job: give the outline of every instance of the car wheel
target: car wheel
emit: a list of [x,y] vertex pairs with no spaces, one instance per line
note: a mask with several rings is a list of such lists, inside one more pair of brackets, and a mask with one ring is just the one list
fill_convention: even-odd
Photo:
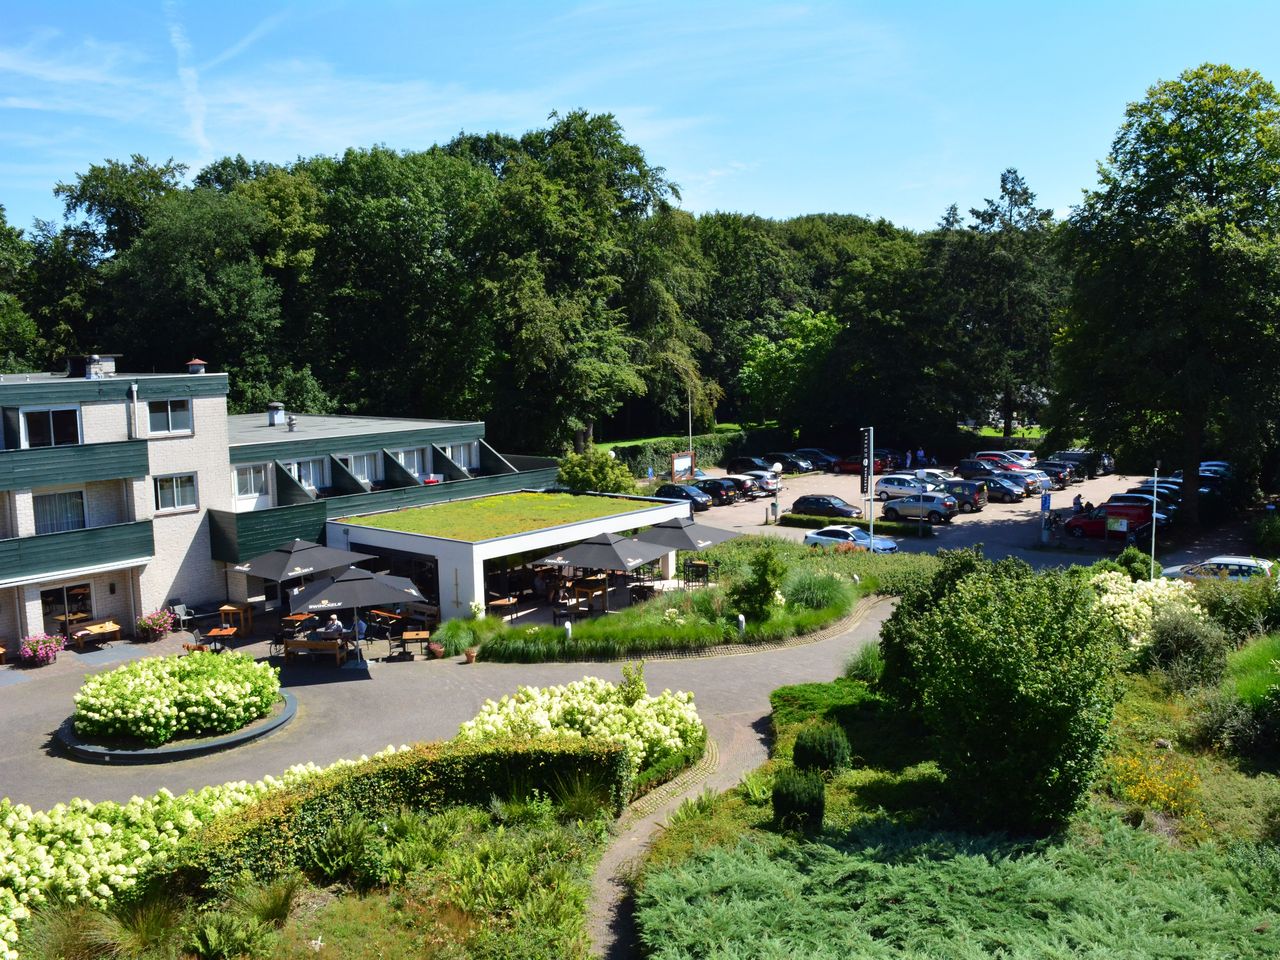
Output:
[[967,502],[961,504],[960,508],[961,512],[968,513],[973,511],[974,509],[973,505]]
[[1079,526],[1071,529],[1072,536],[1079,538],[1083,538],[1084,534],[1084,528]]
[[889,498],[887,492],[883,491],[876,494],[876,498],[882,502],[886,502]]
[[932,523],[936,523],[941,522],[943,518],[941,514],[935,511],[930,511],[927,516],[927,519]]
[[883,512],[884,519],[891,522],[895,521],[899,518],[899,514],[897,510],[893,508],[886,508]]

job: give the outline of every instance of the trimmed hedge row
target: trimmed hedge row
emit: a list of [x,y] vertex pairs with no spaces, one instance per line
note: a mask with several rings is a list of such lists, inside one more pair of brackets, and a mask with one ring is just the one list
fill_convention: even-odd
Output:
[[[789,448],[784,432],[773,427],[758,430],[740,431],[695,435],[692,439],[697,463],[704,466],[721,464],[729,458],[743,454],[752,455],[764,450],[779,447]],[[688,438],[659,438],[641,443],[616,445],[612,448],[618,460],[627,465],[636,476],[644,476],[651,467],[657,477],[670,472],[671,455],[688,450]]]
[[219,818],[184,842],[161,872],[174,875],[188,890],[206,892],[227,889],[244,870],[259,880],[269,880],[295,870],[309,846],[320,841],[332,825],[348,820],[355,814],[391,813],[402,807],[425,810],[460,804],[483,805],[494,795],[503,798],[537,789],[549,794],[586,779],[598,787],[616,815],[631,798],[632,784],[625,749],[617,743],[594,740],[547,738],[533,741],[493,742],[440,742],[419,744],[400,752],[321,774],[292,789],[273,793],[247,809]]
[[[848,525],[870,530],[870,521],[859,518],[839,518],[789,513],[783,513],[778,520],[778,524],[782,526],[817,529],[833,525]],[[896,521],[878,520],[875,525],[878,534],[889,536],[912,536],[931,537],[936,535],[929,521]]]

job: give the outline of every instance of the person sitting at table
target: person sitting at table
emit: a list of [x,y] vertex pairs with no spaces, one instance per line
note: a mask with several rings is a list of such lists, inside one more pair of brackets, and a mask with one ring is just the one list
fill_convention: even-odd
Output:
[[320,632],[327,639],[331,639],[340,638],[345,631],[345,627],[335,613],[330,615],[329,619],[322,628]]
[[358,642],[362,642],[365,640],[368,626],[364,619],[357,614],[356,623],[356,634]]

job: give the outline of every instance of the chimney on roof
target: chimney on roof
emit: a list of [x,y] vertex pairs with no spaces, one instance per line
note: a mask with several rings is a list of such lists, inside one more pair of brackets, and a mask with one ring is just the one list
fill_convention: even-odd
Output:
[[187,372],[191,375],[199,375],[205,373],[207,364],[203,359],[193,358],[187,362]]
[[285,420],[285,407],[283,403],[279,402],[270,402],[267,406],[267,425],[273,427],[283,424]]

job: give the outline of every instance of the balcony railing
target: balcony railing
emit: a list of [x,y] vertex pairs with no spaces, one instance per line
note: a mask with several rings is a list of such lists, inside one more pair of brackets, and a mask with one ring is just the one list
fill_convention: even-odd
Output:
[[147,520],[10,539],[0,540],[0,583],[7,583],[89,567],[105,568],[113,564],[135,560],[144,561],[154,555],[152,522]]
[[58,484],[122,479],[146,476],[149,471],[148,446],[145,440],[127,441],[9,450],[0,451],[0,490],[21,490]]

